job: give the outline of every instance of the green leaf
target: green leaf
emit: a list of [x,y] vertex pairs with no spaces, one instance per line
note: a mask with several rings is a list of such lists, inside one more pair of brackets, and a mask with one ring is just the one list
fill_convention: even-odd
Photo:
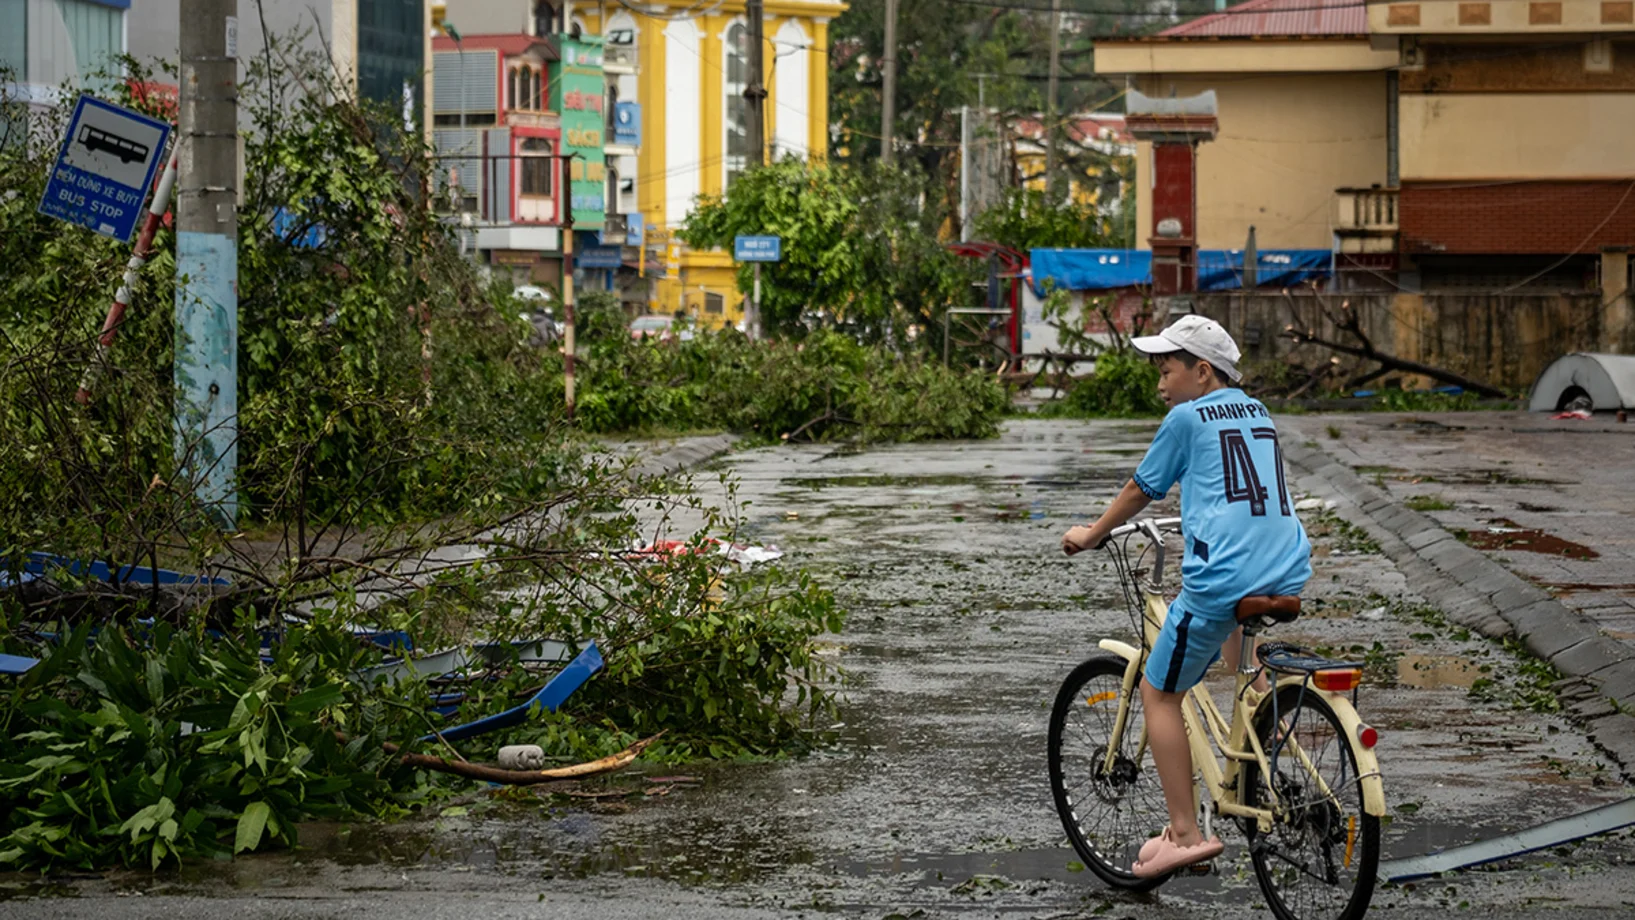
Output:
[[289,712],[298,714],[310,712],[330,707],[341,701],[343,697],[343,688],[335,683],[313,688],[293,697],[285,705]]
[[259,844],[271,813],[270,808],[265,801],[257,801],[248,806],[239,818],[235,838],[234,853],[253,851]]
[[174,803],[168,798],[161,798],[158,802],[143,808],[124,822],[119,829],[119,833],[129,833],[131,844],[138,842],[142,834],[158,826],[172,817],[175,810]]

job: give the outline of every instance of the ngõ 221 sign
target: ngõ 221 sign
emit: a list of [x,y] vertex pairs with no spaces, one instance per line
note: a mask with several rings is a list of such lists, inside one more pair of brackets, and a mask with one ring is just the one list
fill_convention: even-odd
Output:
[[38,209],[40,213],[88,228],[102,235],[127,241],[132,237],[171,131],[169,124],[84,94],[80,96]]

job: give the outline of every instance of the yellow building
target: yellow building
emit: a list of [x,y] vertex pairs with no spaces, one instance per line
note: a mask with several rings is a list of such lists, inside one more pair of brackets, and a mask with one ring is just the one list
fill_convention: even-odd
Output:
[[[748,57],[748,32],[742,0],[730,0],[689,15],[698,5],[690,0],[662,0],[645,8],[666,10],[662,15],[646,15],[620,5],[575,4],[574,17],[615,47],[627,36],[639,63],[634,80],[634,99],[641,104],[642,142],[635,158],[634,201],[646,224],[646,270],[653,279],[650,311],[667,314],[682,311],[708,326],[741,321],[744,312],[730,252],[690,250],[675,236],[700,195],[720,195],[749,163],[752,148],[745,130],[744,86]],[[763,40],[765,148],[768,161],[790,155],[819,158],[826,154],[828,133],[828,55],[830,22],[847,7],[837,0],[764,0]]]
[[[1109,159],[1126,160],[1134,157],[1136,150],[1134,141],[1127,131],[1123,113],[1095,112],[1068,116],[1064,132],[1066,142],[1079,147],[1092,149]],[[1024,187],[1036,191],[1046,191],[1045,165],[1047,158],[1040,119],[1024,118],[1012,123],[1012,156]],[[1105,211],[1116,209],[1125,191],[1117,172],[1097,166],[1067,177],[1067,199],[1080,206],[1098,205]]]
[[[1332,248],[1347,280],[1409,290],[1521,291],[1601,289],[1613,303],[1630,284],[1628,251],[1635,239],[1635,19],[1633,0],[1253,0],[1149,36],[1098,42],[1096,72],[1125,77],[1131,86],[1152,97],[1189,96],[1213,89],[1218,99],[1219,134],[1196,149],[1196,238],[1200,249],[1242,247],[1252,225],[1260,248]],[[1154,183],[1152,145],[1143,141],[1138,148],[1138,246],[1149,247]]]

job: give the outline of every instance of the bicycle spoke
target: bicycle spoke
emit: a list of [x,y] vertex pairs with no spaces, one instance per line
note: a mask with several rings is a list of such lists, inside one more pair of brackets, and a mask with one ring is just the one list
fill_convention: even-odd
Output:
[[1058,711],[1053,713],[1052,742],[1059,772],[1052,777],[1069,837],[1082,856],[1105,880],[1131,888],[1144,885],[1128,872],[1137,850],[1168,817],[1149,757],[1134,758],[1144,722],[1138,698],[1129,700],[1129,717],[1109,763],[1109,747],[1125,695],[1123,691],[1123,663],[1105,659],[1058,694]]
[[[1283,690],[1278,702],[1281,718],[1275,723],[1264,714],[1256,730],[1264,747],[1278,734],[1287,742],[1270,776],[1251,772],[1250,804],[1273,807],[1276,815],[1271,832],[1255,835],[1252,851],[1257,873],[1273,913],[1281,920],[1353,920],[1366,906],[1372,891],[1378,839],[1378,820],[1363,813],[1362,784],[1349,740],[1328,703],[1315,696],[1300,697],[1297,690]],[[1364,834],[1360,859],[1349,859],[1358,840],[1359,824]]]

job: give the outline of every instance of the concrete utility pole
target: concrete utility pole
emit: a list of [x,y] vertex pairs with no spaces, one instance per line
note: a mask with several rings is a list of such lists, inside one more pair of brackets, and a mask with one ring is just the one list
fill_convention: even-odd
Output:
[[960,194],[959,203],[960,239],[965,242],[970,236],[971,146],[970,106],[961,106],[960,175]]
[[896,30],[898,7],[898,0],[886,0],[885,7],[883,74],[881,149],[881,157],[884,164],[891,165],[894,160],[893,137],[894,132],[896,76]]
[[239,190],[237,142],[237,0],[180,0],[181,75],[178,148],[176,336],[174,364],[177,426],[175,448],[179,462],[198,498],[222,527],[233,528],[236,518],[237,399],[236,394],[238,327],[237,304],[236,200]]
[[1057,200],[1056,162],[1056,133],[1059,61],[1059,36],[1061,0],[1052,0],[1050,20],[1050,31],[1047,115],[1042,126],[1045,149],[1045,184],[1047,201],[1054,204]]
[[767,94],[763,80],[764,17],[762,0],[746,0],[746,16],[748,20],[748,73],[743,94],[746,100],[748,138],[752,147],[749,162],[751,166],[765,166],[766,156],[764,109],[764,101]]

